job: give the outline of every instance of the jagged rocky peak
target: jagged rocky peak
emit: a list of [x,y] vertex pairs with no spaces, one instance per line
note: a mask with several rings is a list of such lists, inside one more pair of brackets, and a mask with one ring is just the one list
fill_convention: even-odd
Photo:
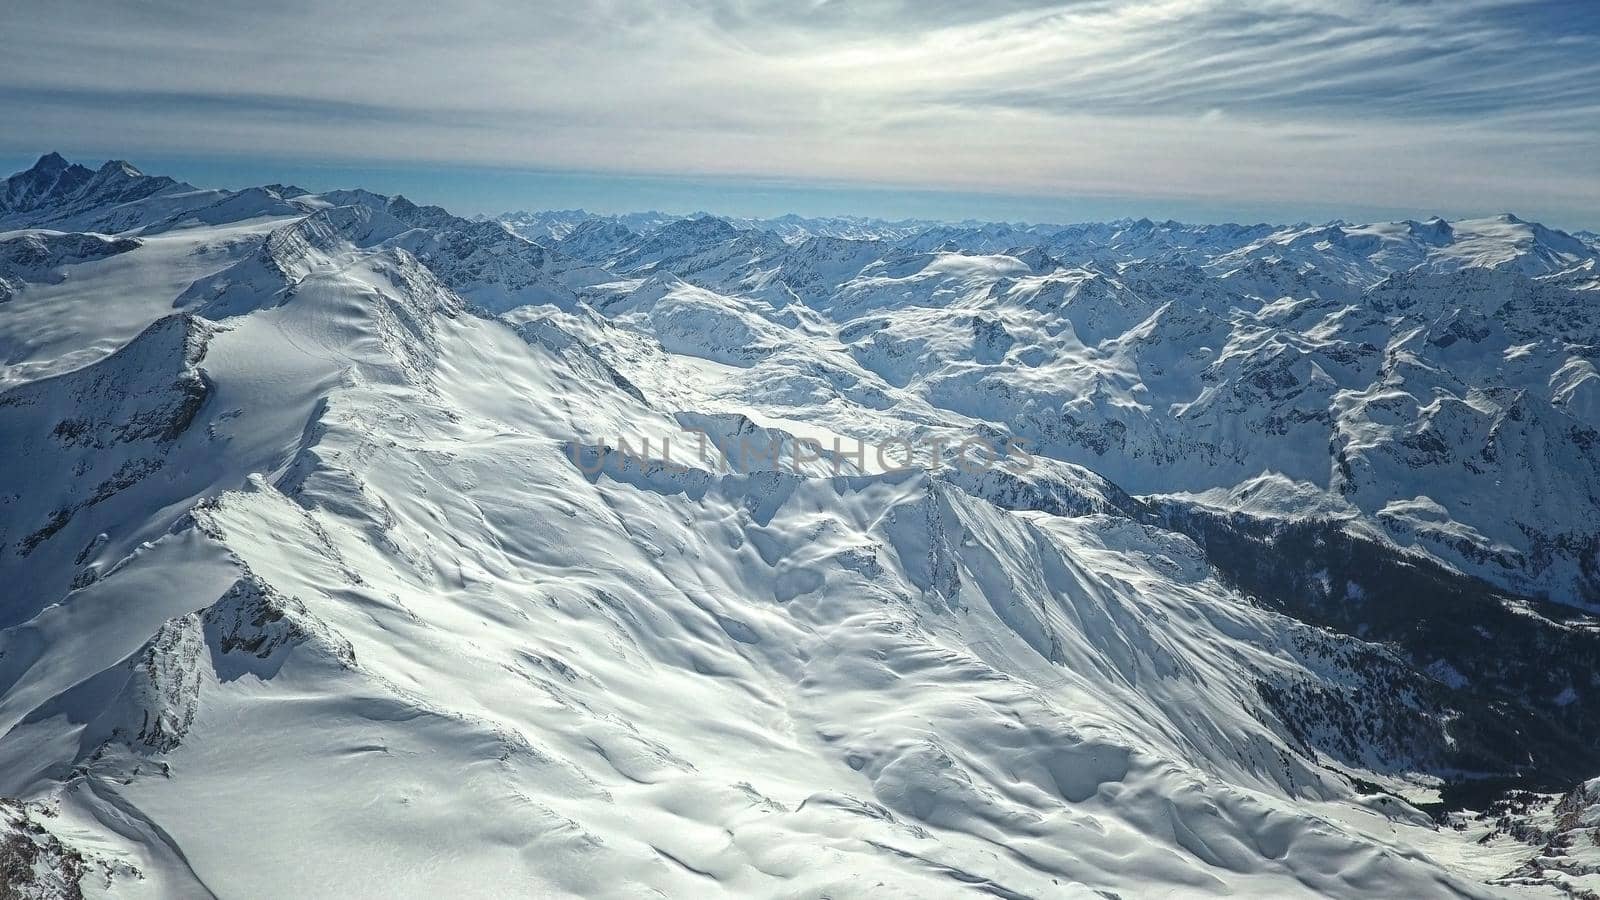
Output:
[[41,207],[72,195],[83,187],[95,174],[92,170],[80,165],[70,163],[58,153],[52,152],[41,157],[30,169],[12,176],[0,185],[0,212],[24,212]]
[[[193,187],[166,176],[148,176],[124,160],[111,160],[94,169],[68,162],[58,154],[52,153],[40,158],[32,169],[14,175],[0,183],[0,222],[16,226],[69,222],[80,229],[86,222],[103,231],[123,231],[130,225],[144,225],[172,211],[158,208],[135,211],[119,217],[116,211],[122,205],[188,191],[195,191]],[[216,196],[196,197],[197,204],[211,202]]]

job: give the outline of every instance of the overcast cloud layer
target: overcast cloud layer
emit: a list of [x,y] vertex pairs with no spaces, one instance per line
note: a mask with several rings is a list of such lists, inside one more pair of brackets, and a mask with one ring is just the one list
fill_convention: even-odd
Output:
[[0,152],[101,147],[124,156],[221,153],[361,161],[792,179],[1052,196],[1105,195],[1257,203],[1502,210],[1591,224],[1600,217],[1600,4],[1474,0],[1328,3],[1297,0],[1163,0],[1159,2],[779,2],[775,0],[667,0],[583,3],[455,2],[114,2],[13,0],[0,15]]

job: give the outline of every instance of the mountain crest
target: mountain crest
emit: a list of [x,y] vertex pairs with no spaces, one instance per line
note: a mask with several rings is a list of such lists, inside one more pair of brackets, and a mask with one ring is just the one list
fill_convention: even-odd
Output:
[[52,151],[40,157],[30,171],[55,174],[67,168],[69,164],[67,160],[57,152]]

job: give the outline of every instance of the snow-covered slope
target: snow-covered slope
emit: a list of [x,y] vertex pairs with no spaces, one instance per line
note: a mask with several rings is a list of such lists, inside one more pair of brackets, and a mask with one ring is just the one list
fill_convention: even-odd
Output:
[[[1297,268],[1247,251],[1276,229],[1130,222],[1070,229],[972,225],[856,239],[798,219],[791,230],[708,218],[627,222],[556,213],[534,235],[361,191],[120,189],[89,203],[90,177],[52,156],[5,184],[0,439],[15,463],[0,472],[0,790],[0,837],[8,887],[30,896],[914,896],[1499,896],[1466,835],[1413,807],[1474,776],[1579,780],[1600,769],[1600,634],[1570,603],[1592,602],[1595,426],[1586,289],[1538,267],[1574,263],[1569,245],[1538,228],[1453,229],[1479,242],[1449,263],[1367,253]],[[974,466],[973,439],[996,457]]]

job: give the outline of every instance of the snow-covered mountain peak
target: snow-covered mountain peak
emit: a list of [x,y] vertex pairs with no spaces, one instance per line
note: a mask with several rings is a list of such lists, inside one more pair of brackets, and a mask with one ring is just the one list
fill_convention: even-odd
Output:
[[29,170],[10,176],[0,189],[0,213],[22,213],[70,197],[94,176],[94,172],[82,166],[70,164],[57,153],[52,152],[41,157]]
[[0,474],[0,841],[40,862],[40,883],[119,897],[260,894],[836,895],[1498,897],[1506,881],[1578,878],[1586,857],[1523,845],[1512,833],[1587,836],[1594,790],[1505,810],[1506,828],[1461,812],[1493,785],[1568,786],[1600,772],[1600,543],[1600,392],[1593,247],[1582,238],[1511,218],[1281,226],[1134,220],[1069,226],[552,212],[477,219],[369,190],[196,189],[113,162],[94,171],[49,155],[0,191],[0,442],[12,455]]

